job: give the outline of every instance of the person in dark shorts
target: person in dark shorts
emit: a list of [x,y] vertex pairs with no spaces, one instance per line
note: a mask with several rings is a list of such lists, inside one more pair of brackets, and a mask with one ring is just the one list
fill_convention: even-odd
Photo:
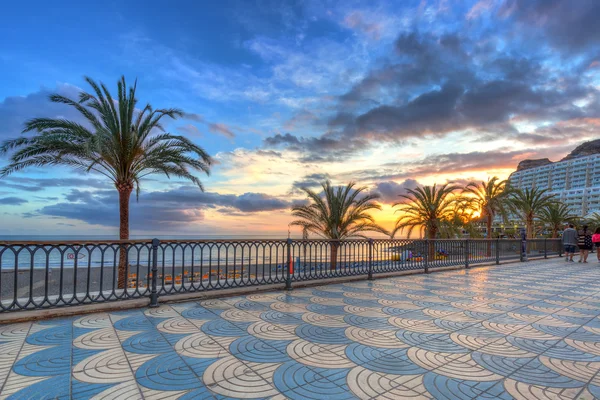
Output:
[[591,231],[588,230],[588,226],[584,225],[582,230],[579,232],[578,239],[578,245],[580,252],[580,259],[577,261],[580,262],[587,263],[587,260],[589,253],[592,249],[592,236]]
[[578,236],[577,232],[574,228],[574,224],[569,224],[568,228],[563,231],[562,238],[563,243],[565,251],[566,259],[567,262],[574,262],[573,258],[578,240]]

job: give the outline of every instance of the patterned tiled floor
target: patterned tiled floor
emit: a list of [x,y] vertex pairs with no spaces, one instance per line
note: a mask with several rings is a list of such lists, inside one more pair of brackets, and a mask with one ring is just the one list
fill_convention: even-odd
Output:
[[0,398],[201,399],[205,398],[340,399],[368,398],[503,399],[589,399],[600,396],[600,264],[572,264],[557,259],[494,267],[339,284],[274,293],[162,306],[155,308],[0,326]]

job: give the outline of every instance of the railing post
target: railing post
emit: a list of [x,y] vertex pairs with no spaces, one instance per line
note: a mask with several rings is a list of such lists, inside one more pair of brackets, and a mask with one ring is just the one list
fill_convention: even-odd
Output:
[[424,260],[424,271],[427,275],[429,272],[429,254],[430,248],[429,250],[430,245],[428,237],[426,240],[425,238],[425,253],[423,258]]
[[468,269],[470,268],[469,261],[469,253],[470,245],[469,247],[470,241],[471,240],[467,239],[465,241],[465,268]]
[[519,246],[520,258],[520,262],[524,262],[524,257],[523,244],[523,240],[522,240],[520,241],[519,242]]
[[523,262],[527,261],[527,233],[524,228],[521,228],[521,262]]
[[496,264],[499,265],[500,263],[500,238],[497,238],[496,245],[496,253],[495,251],[496,259]]
[[287,251],[287,265],[286,272],[287,270],[285,289],[288,290],[292,290],[292,260],[291,251],[292,239],[288,238],[286,243]]
[[544,238],[544,259],[545,259],[549,258],[547,256],[547,238]]
[[562,257],[563,248],[562,241],[562,239],[558,244],[558,256],[561,257]]
[[372,271],[373,265],[373,239],[368,239],[368,280],[373,280],[373,269]]
[[152,274],[151,283],[150,302],[149,307],[158,307],[157,278],[158,270],[157,265],[158,267],[158,248],[160,244],[160,240],[156,238],[152,240]]

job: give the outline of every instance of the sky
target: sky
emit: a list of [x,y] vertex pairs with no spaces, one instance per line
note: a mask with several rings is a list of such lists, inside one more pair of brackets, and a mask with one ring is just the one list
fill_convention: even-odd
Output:
[[[582,142],[598,138],[600,124],[600,2],[596,0],[499,0],[339,1],[313,0],[125,1],[96,2],[36,1],[4,3],[0,19],[0,141],[20,136],[24,122],[33,117],[81,118],[70,108],[47,101],[51,92],[73,97],[81,90],[90,91],[83,77],[89,76],[115,89],[121,74],[131,83],[136,79],[139,103],[183,109],[185,117],[166,123],[168,132],[184,135],[203,147],[215,160],[210,176],[201,176],[205,193],[183,181],[154,175],[143,181],[140,197],[131,201],[132,235],[216,235],[287,236],[291,206],[305,199],[300,187],[316,187],[327,178],[337,185],[353,181],[380,195],[383,209],[374,216],[389,229],[397,217],[392,206],[408,188],[450,181],[466,182],[494,176],[507,177],[522,159],[541,158],[560,159]],[[0,180],[0,235],[118,235],[117,191],[103,176],[75,172],[65,168],[28,169]],[[0,156],[0,166],[7,164],[7,156]]]

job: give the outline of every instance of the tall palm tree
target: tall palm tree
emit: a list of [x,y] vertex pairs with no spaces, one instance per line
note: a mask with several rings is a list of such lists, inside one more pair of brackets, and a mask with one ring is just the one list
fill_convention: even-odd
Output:
[[508,202],[510,209],[516,214],[525,222],[527,238],[533,238],[534,220],[540,216],[543,210],[557,201],[554,196],[548,193],[548,189],[528,188],[523,189],[512,190]]
[[323,194],[318,193],[306,187],[301,188],[308,197],[310,204],[293,207],[292,215],[299,219],[292,221],[291,225],[300,226],[303,230],[303,234],[314,233],[321,237],[332,240],[330,258],[332,271],[337,267],[337,252],[340,240],[355,237],[365,237],[364,232],[378,232],[388,234],[383,228],[376,224],[374,219],[369,213],[374,210],[381,210],[381,206],[374,201],[381,197],[377,194],[365,194],[366,187],[355,188],[356,184],[351,182],[345,186],[333,187],[330,181],[322,182]]
[[560,231],[566,222],[573,222],[578,218],[572,214],[568,207],[562,203],[555,202],[550,204],[542,209],[539,215],[539,219],[545,226],[550,228],[552,232],[552,238],[557,238],[559,229]]
[[508,197],[510,190],[507,186],[507,180],[502,180],[494,176],[486,181],[478,182],[470,182],[462,192],[471,196],[476,206],[479,210],[483,219],[485,220],[486,226],[487,237],[491,239],[492,227],[494,218],[499,215],[506,219],[508,208]]
[[[119,194],[120,227],[119,232],[120,239],[129,239],[129,200],[134,187],[139,195],[141,179],[148,175],[157,173],[189,180],[203,190],[200,180],[192,174],[191,169],[210,174],[211,157],[202,149],[183,136],[166,133],[161,122],[164,117],[175,119],[183,114],[179,109],[153,109],[149,103],[143,109],[137,109],[136,84],[127,88],[124,76],[117,83],[118,96],[114,99],[105,85],[85,76],[86,81],[92,88],[94,93],[80,92],[78,101],[56,94],[49,96],[52,102],[65,104],[76,109],[86,122],[84,126],[77,122],[59,118],[35,118],[26,122],[24,132],[35,132],[34,136],[9,140],[0,145],[0,155],[14,150],[9,164],[0,171],[0,178],[30,166],[40,167],[62,165],[86,172],[93,171],[105,176],[113,182]],[[122,248],[119,257],[119,288],[125,287],[126,277],[126,251]]]
[[435,239],[439,233],[446,236],[450,236],[455,229],[453,222],[455,217],[457,197],[453,197],[453,192],[459,188],[455,185],[447,184],[438,187],[435,183],[433,186],[418,187],[414,189],[406,189],[408,194],[398,195],[405,200],[392,206],[400,208],[396,211],[403,213],[398,219],[392,234],[395,234],[397,231],[407,229],[408,238],[415,229],[422,230],[427,238],[431,239]]

